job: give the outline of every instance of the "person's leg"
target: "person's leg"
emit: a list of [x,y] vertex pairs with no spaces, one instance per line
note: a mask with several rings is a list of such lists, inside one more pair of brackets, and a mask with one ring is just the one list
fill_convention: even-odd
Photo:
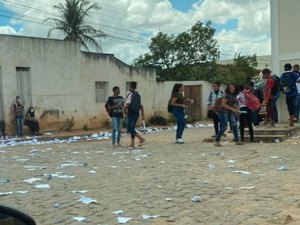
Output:
[[296,96],[292,96],[294,97],[286,97],[286,101],[288,109],[289,115],[289,125],[290,127],[294,127],[294,108],[295,108],[294,104],[294,100]]
[[[239,117],[239,122],[240,122],[239,126],[240,130],[241,141],[244,142],[244,131],[246,118],[244,117],[246,117],[246,113],[241,113]],[[241,111],[245,111],[244,107],[242,110],[241,108]]]
[[228,116],[227,111],[222,110],[219,114],[218,117],[219,115],[220,124],[220,128],[217,134],[215,141],[217,146],[218,146],[221,138],[224,133],[227,129],[228,125]]
[[21,136],[21,132],[20,128],[21,120],[19,117],[16,117],[15,121],[16,125],[16,133],[17,137],[20,137]]
[[231,123],[232,131],[234,136],[234,140],[237,144],[239,141],[238,132],[237,123],[237,119],[235,114],[231,112],[228,113],[228,118],[230,125]]
[[180,139],[182,138],[182,134],[185,126],[185,123],[184,112],[182,108],[175,107],[173,110],[173,114],[176,119],[177,123],[176,136],[176,140]]
[[118,120],[117,125],[118,123],[117,128],[117,144],[120,145],[121,136],[122,126],[123,121],[122,118],[117,118],[117,122]]
[[299,117],[300,103],[300,94],[298,94],[295,99],[294,101],[296,102],[294,102],[295,110],[294,108],[295,116],[296,121],[299,121]]
[[118,122],[116,117],[112,117],[112,145],[115,146],[116,144],[116,136],[118,124],[117,124]]
[[213,120],[214,126],[215,136],[216,136],[219,130],[219,124],[220,122],[219,117],[214,111],[212,115],[213,116]]
[[254,142],[254,132],[252,122],[252,114],[253,112],[251,110],[247,109],[246,120],[246,124],[247,122],[250,137],[250,141],[253,142]]
[[128,115],[128,130],[131,136],[131,145],[129,145],[133,148],[135,148],[135,137],[138,137],[140,141],[141,142],[145,141],[144,140],[135,130],[136,123],[139,116],[139,114],[132,114]]
[[270,118],[273,118],[274,123],[278,123],[278,113],[277,106],[277,102],[280,96],[280,95],[279,91],[274,97],[272,100],[272,109],[273,117]]
[[24,120],[22,116],[20,119],[20,134],[22,138],[23,136],[23,128]]

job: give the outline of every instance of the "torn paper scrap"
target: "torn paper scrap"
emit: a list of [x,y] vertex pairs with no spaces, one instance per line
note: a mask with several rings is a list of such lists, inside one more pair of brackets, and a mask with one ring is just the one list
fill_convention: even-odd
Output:
[[160,216],[158,215],[147,215],[143,214],[142,217],[143,219],[147,219],[156,218]]
[[232,171],[232,173],[236,173],[246,175],[250,175],[251,173],[247,171],[238,170],[236,171]]
[[79,222],[81,222],[85,220],[86,218],[85,217],[77,216],[78,217],[73,217],[73,219]]
[[10,195],[14,193],[12,192],[0,192],[0,196]]
[[118,223],[120,224],[124,224],[131,220],[131,218],[127,217],[118,217]]
[[81,197],[79,200],[81,202],[85,204],[96,203],[98,202],[94,199],[88,197],[82,196]]
[[89,191],[87,190],[75,190],[77,191],[72,191],[72,193],[79,193],[83,194]]
[[201,200],[202,200],[200,196],[195,196],[190,199],[194,202],[201,202]]
[[120,214],[121,214],[125,211],[121,210],[120,210],[113,211],[113,214],[117,215]]
[[251,186],[247,187],[239,187],[239,190],[251,190],[255,188],[255,186]]
[[23,182],[31,184],[35,182],[36,181],[43,180],[40,178],[30,178],[26,180],[23,180]]
[[48,184],[38,184],[34,186],[35,188],[40,189],[49,189],[50,187],[50,185]]

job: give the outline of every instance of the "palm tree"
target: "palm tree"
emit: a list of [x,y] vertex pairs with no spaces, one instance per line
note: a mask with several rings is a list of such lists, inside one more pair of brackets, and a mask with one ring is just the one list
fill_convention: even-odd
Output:
[[88,0],[65,0],[65,4],[59,3],[58,5],[54,5],[53,8],[59,11],[61,15],[61,18],[48,18],[43,22],[52,22],[55,27],[51,28],[48,32],[48,36],[49,38],[54,30],[62,31],[65,35],[64,40],[78,41],[82,44],[87,51],[89,51],[88,47],[94,47],[98,52],[102,51],[101,45],[95,39],[107,36],[105,33],[100,30],[95,29],[84,22],[89,15],[89,11],[93,9],[100,9],[100,6],[96,3],[92,3]]

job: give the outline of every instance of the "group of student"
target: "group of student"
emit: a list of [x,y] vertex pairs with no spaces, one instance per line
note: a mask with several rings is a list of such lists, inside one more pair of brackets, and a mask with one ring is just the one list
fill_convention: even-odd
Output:
[[[216,82],[212,85],[213,91],[209,94],[207,103],[208,105],[208,117],[213,118],[215,134],[211,137],[215,138],[215,147],[221,147],[220,141],[222,136],[226,135],[225,132],[229,123],[232,132],[234,136],[235,145],[244,145],[244,134],[245,126],[249,127],[248,128],[251,142],[255,142],[254,138],[253,125],[258,127],[260,120],[259,112],[260,110],[260,104],[263,103],[266,105],[266,115],[261,125],[266,126],[274,127],[278,120],[278,115],[276,103],[282,91],[286,96],[286,102],[289,115],[289,127],[294,127],[294,122],[299,120],[300,90],[299,66],[297,65],[292,66],[290,63],[284,64],[284,72],[280,77],[274,76],[269,68],[262,69],[262,78],[266,80],[266,83],[263,88],[263,93],[261,94],[259,89],[254,89],[254,82],[247,83],[246,90],[243,85],[229,84],[226,88],[224,93],[220,89],[220,83]],[[216,112],[216,105],[217,99],[221,99],[220,110]],[[255,95],[257,100],[253,100]],[[238,123],[240,133],[238,133]],[[255,103],[258,107],[254,106]]]
[[[23,104],[20,96],[16,96],[15,101],[12,106],[12,111],[11,113],[14,120],[15,121],[16,137],[23,137],[23,125],[24,125],[28,126],[33,136],[34,135],[41,135],[40,130],[39,122],[36,120],[35,115],[35,110],[33,106],[30,106],[26,112],[25,114],[24,111],[24,106]],[[6,138],[6,128],[5,121],[2,120],[0,123],[0,127],[2,134],[3,138]],[[25,121],[24,119],[25,116]]]
[[141,113],[143,122],[144,120],[144,109],[141,103],[141,98],[140,94],[136,90],[137,84],[134,80],[130,84],[130,88],[127,94],[125,100],[120,94],[120,88],[116,86],[112,89],[114,94],[108,98],[105,106],[106,110],[111,118],[112,122],[112,146],[114,147],[121,146],[121,134],[123,122],[123,119],[126,118],[127,131],[130,135],[131,139],[130,145],[126,149],[131,150],[137,148],[135,143],[136,137],[139,141],[138,146],[142,146],[146,141],[135,129],[137,121]]

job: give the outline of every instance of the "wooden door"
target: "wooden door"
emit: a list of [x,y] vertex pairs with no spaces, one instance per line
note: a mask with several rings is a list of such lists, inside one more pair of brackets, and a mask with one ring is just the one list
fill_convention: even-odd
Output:
[[191,85],[189,86],[184,86],[184,94],[185,98],[192,99],[194,100],[193,104],[189,107],[187,109],[187,114],[189,117],[188,121],[189,120],[196,121],[196,120],[200,120],[202,119],[201,108],[201,87],[202,89],[201,85]]

